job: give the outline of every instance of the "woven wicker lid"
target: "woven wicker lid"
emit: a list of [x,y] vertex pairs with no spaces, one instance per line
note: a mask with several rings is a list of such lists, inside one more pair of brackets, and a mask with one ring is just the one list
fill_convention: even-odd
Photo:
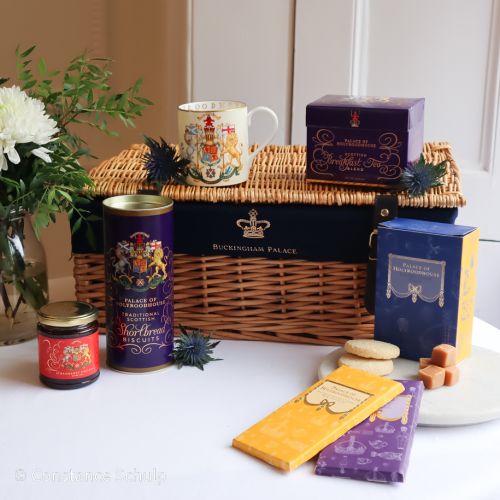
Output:
[[[292,203],[318,205],[372,205],[377,194],[385,192],[381,190],[313,183],[305,181],[306,164],[306,147],[301,145],[283,146],[267,146],[255,159],[248,182],[234,186],[212,188],[171,184],[164,186],[161,194],[176,201],[190,201],[244,203],[270,203],[281,204]],[[90,175],[95,182],[97,195],[110,196],[132,194],[152,188],[146,181],[146,171],[143,165],[142,158],[147,149],[145,145],[136,144],[91,170]],[[435,208],[453,208],[465,206],[465,199],[461,191],[459,169],[451,153],[451,146],[445,142],[425,143],[423,153],[427,163],[447,162],[447,171],[443,180],[443,185],[430,190],[423,196],[411,198],[402,193],[398,195],[399,206],[406,207]]]

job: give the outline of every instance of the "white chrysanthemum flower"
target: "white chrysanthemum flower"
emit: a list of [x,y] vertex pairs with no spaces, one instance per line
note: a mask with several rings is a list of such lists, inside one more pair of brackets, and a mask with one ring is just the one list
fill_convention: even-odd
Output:
[[[20,160],[19,152],[15,149],[16,144],[33,143],[42,146],[50,142],[58,131],[57,124],[46,112],[44,104],[39,100],[30,97],[16,85],[12,87],[0,87],[0,171],[9,169],[6,157],[14,164],[18,164]],[[50,151],[43,146],[30,151],[35,155],[47,162],[51,162]]]

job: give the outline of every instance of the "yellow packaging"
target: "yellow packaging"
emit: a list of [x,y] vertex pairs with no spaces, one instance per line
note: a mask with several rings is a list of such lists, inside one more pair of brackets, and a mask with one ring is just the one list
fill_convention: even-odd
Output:
[[233,441],[232,446],[286,471],[293,470],[316,455],[316,454],[394,398],[404,390],[403,384],[346,366],[342,366],[238,436]]
[[466,235],[463,239],[460,280],[457,331],[456,341],[457,355],[457,362],[460,362],[471,354],[472,346],[472,333],[476,288],[476,274],[477,260],[479,245],[479,229]]

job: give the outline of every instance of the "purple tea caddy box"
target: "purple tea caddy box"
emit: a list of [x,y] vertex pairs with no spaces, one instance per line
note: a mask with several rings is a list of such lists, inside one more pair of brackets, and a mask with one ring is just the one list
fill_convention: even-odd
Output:
[[399,380],[405,387],[405,391],[326,448],[319,455],[315,470],[318,475],[343,477],[378,482],[404,482],[408,465],[414,433],[417,425],[419,408],[423,392],[423,385],[421,381]]
[[424,98],[364,97],[333,95],[327,95],[308,104],[306,108],[307,142],[307,159],[306,180],[310,181],[365,186],[385,187],[389,188],[398,185],[402,173],[409,163],[416,162],[423,151]]

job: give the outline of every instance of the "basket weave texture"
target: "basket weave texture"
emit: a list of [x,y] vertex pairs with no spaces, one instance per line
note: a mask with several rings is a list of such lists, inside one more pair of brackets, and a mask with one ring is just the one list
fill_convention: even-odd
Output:
[[[373,317],[366,312],[363,305],[366,265],[335,262],[312,262],[304,260],[274,260],[263,258],[245,258],[221,256],[196,257],[183,254],[175,254],[174,262],[175,323],[201,328],[217,338],[311,343],[324,345],[341,343],[350,338],[369,338],[373,332]],[[100,309],[99,322],[103,332],[105,324],[105,293],[103,255],[94,254],[74,254],[77,299],[90,302]]]
[[[351,338],[370,338],[373,333],[373,318],[364,308],[363,301],[366,276],[366,263],[348,264],[340,262],[315,262],[294,259],[276,260],[255,257],[199,256],[176,254],[174,260],[175,323],[200,328],[218,338],[249,340],[263,340],[320,344],[340,344]],[[256,158],[248,181],[241,185],[224,188],[213,188],[167,185],[161,193],[177,201],[196,201],[254,203],[295,203],[321,205],[372,205],[378,191],[305,182],[306,146],[268,146]],[[144,145],[134,145],[91,171],[98,195],[107,196],[136,193],[140,190],[149,188],[141,159],[146,150]],[[427,162],[447,161],[447,170],[443,186],[431,189],[425,196],[412,198],[400,193],[398,201],[400,206],[453,208],[463,206],[465,201],[460,189],[459,171],[447,143],[430,143],[425,145],[424,152]],[[74,254],[74,271],[77,299],[90,302],[100,309],[99,323],[103,330],[105,325],[104,299],[105,295],[103,256],[99,254]]]
[[[341,186],[330,184],[306,182],[306,147],[301,145],[291,146],[268,146],[257,156],[252,167],[248,181],[236,186],[212,188],[169,184],[164,187],[161,194],[177,201],[252,203],[272,203],[279,204],[294,203],[318,205],[373,205],[376,197],[380,190]],[[97,188],[97,194],[107,196],[134,194],[139,190],[152,188],[146,181],[146,172],[142,165],[141,158],[147,150],[146,145],[133,145],[128,149],[123,151],[117,156],[105,161],[90,172]],[[443,185],[432,189],[422,196],[411,198],[404,193],[399,194],[398,203],[400,207],[441,208],[450,208],[461,207],[466,203],[461,191],[459,169],[452,156],[450,144],[443,142],[425,143],[423,153],[427,163],[439,163],[447,160],[447,172],[443,180]]]

